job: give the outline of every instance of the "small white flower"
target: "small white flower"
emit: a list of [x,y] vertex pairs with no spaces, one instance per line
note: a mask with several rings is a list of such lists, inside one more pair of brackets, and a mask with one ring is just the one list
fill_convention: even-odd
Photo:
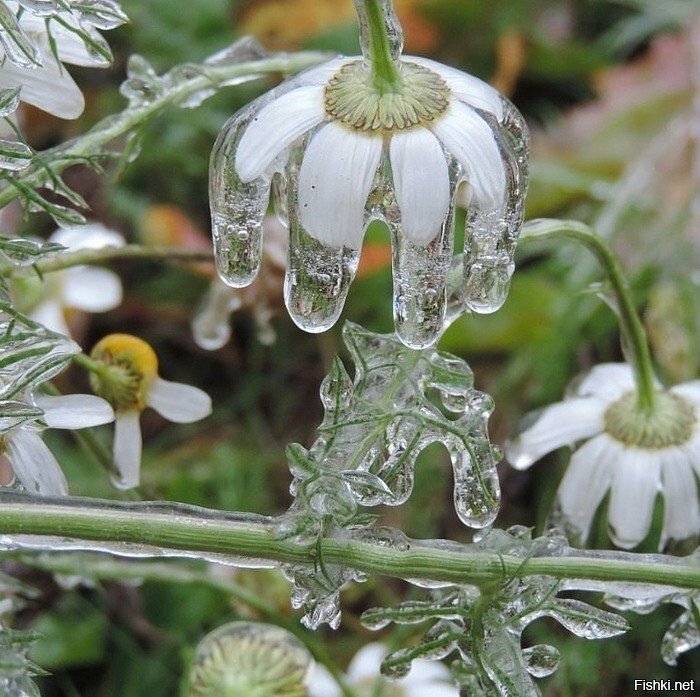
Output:
[[[76,266],[69,269],[53,272],[44,278],[45,294],[41,301],[30,314],[31,318],[42,325],[59,333],[70,335],[70,331],[66,321],[66,312],[74,309],[92,313],[106,312],[118,306],[122,300],[122,286],[119,277],[111,270],[90,266]],[[108,229],[99,222],[81,226],[59,229],[50,237],[50,241],[65,246],[68,250],[93,249],[124,246],[125,241],[121,234]]]
[[635,384],[632,368],[626,364],[603,364],[594,368],[563,401],[546,407],[523,433],[506,447],[507,458],[515,468],[524,469],[546,454],[561,447],[582,442],[573,455],[558,492],[562,512],[585,541],[598,506],[610,489],[608,516],[613,541],[621,548],[632,548],[641,542],[649,531],[656,497],[660,492],[665,500],[661,547],[668,539],[682,540],[700,532],[700,515],[696,477],[700,475],[700,380],[656,392],[657,409],[650,415],[637,411]]
[[[459,697],[459,691],[455,686],[448,669],[442,663],[418,659],[413,661],[411,671],[406,677],[391,681],[380,675],[381,663],[388,653],[387,647],[380,643],[372,643],[359,650],[350,663],[346,677],[348,685],[358,697]],[[317,663],[309,683],[309,697],[342,697],[342,692],[325,667]]]
[[0,454],[8,460],[15,476],[27,491],[43,495],[67,495],[68,489],[66,480],[56,459],[41,438],[40,433],[45,427],[75,430],[104,424],[114,420],[114,412],[106,401],[98,397],[90,395],[80,395],[52,396],[35,394],[29,399],[33,404],[44,412],[42,416],[23,422],[0,435]]
[[151,407],[168,420],[178,423],[191,423],[206,417],[212,412],[211,399],[205,392],[195,387],[180,383],[167,381],[158,376],[158,359],[148,343],[134,336],[123,334],[111,334],[99,341],[92,350],[91,357],[103,368],[98,372],[92,372],[91,379],[93,389],[113,406],[116,414],[113,450],[113,460],[120,478],[113,481],[116,487],[123,489],[133,488],[139,485],[142,445],[140,416],[145,407]]
[[[108,4],[114,21],[101,22],[98,18],[70,9],[59,9],[49,8],[44,12],[32,11],[22,7],[15,0],[3,0],[3,3],[12,14],[17,15],[16,24],[11,33],[6,33],[0,51],[0,89],[21,88],[20,99],[60,118],[69,119],[77,118],[83,112],[85,101],[81,91],[61,63],[66,63],[81,66],[103,68],[109,66],[110,61],[87,44],[80,34],[101,46],[104,52],[109,52],[106,43],[93,27],[111,28],[127,20],[116,3],[103,3],[104,9]],[[50,40],[55,42],[55,55]]]

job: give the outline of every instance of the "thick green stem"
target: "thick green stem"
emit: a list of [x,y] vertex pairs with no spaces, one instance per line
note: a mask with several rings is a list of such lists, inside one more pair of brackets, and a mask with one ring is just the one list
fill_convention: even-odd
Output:
[[409,579],[421,579],[483,586],[515,577],[546,575],[561,579],[575,579],[580,582],[601,581],[666,585],[678,588],[700,589],[700,566],[687,560],[657,555],[640,555],[618,552],[589,552],[570,549],[560,556],[534,557],[524,560],[520,557],[481,551],[471,546],[443,548],[438,541],[414,541],[406,551],[349,539],[326,538],[308,543],[279,539],[276,533],[278,520],[249,514],[226,513],[176,504],[109,502],[86,499],[44,499],[15,494],[1,494],[0,499],[0,531],[11,539],[16,535],[54,536],[57,550],[69,540],[71,549],[113,551],[128,555],[128,545],[136,545],[140,552],[162,555],[168,549],[175,556],[225,555],[263,565],[281,563],[312,566],[317,562],[319,545],[326,564],[344,565],[366,573]]
[[534,241],[567,238],[582,243],[596,257],[608,276],[616,297],[622,331],[631,352],[631,357],[637,388],[637,405],[640,410],[650,412],[654,409],[656,397],[655,380],[649,347],[644,328],[632,300],[628,283],[617,259],[605,240],[598,235],[588,226],[576,221],[567,221],[543,219],[527,222],[523,228],[521,241]]
[[213,252],[208,248],[177,247],[163,246],[145,246],[134,244],[121,247],[107,247],[99,249],[81,249],[74,251],[61,252],[52,257],[41,260],[30,266],[9,265],[0,269],[0,276],[7,278],[25,278],[62,270],[78,265],[93,264],[104,264],[125,259],[139,259],[190,262],[206,262],[213,261]]
[[[222,87],[239,77],[256,76],[279,73],[292,74],[328,59],[326,54],[315,52],[302,52],[294,54],[277,54],[264,59],[220,66],[210,65],[190,79],[183,80],[176,86],[150,102],[138,107],[129,106],[120,113],[106,118],[99,122],[88,132],[64,143],[37,154],[31,165],[14,175],[14,181],[26,187],[35,188],[45,184],[54,175],[88,157],[100,155],[108,143],[130,132],[136,127],[153,118],[169,107],[185,104],[192,96],[209,89]],[[0,209],[21,195],[21,190],[9,184],[0,190]]]
[[392,48],[392,39],[389,34],[392,27],[398,27],[391,3],[386,3],[382,0],[355,0],[357,11],[360,21],[363,50],[370,60],[372,68],[372,73],[375,86],[381,93],[393,91],[397,85],[401,83],[401,78]]

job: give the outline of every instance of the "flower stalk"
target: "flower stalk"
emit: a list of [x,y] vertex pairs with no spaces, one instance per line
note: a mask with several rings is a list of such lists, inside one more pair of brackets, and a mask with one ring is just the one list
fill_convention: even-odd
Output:
[[363,53],[370,60],[374,85],[377,90],[382,94],[393,91],[402,82],[392,44],[390,34],[400,30],[391,2],[386,0],[355,0],[356,8],[360,22]]
[[577,221],[565,221],[550,219],[541,219],[528,222],[524,225],[521,238],[524,241],[537,241],[557,239],[571,239],[584,245],[596,258],[603,268],[609,279],[616,297],[622,333],[631,352],[631,360],[637,388],[637,410],[648,414],[654,411],[656,404],[656,393],[654,373],[649,346],[645,331],[631,297],[629,286],[618,260],[605,240],[594,232],[589,226]]
[[326,539],[305,543],[278,538],[276,532],[278,519],[248,514],[228,513],[176,504],[161,504],[154,502],[108,502],[86,499],[44,498],[8,493],[0,495],[0,529],[12,544],[22,549],[23,542],[14,535],[37,535],[55,537],[55,543],[41,541],[29,546],[59,549],[67,540],[71,550],[128,552],[137,544],[139,556],[149,555],[161,556],[169,550],[172,556],[223,555],[262,566],[281,563],[314,566],[321,548],[325,563],[345,565],[366,573],[482,586],[516,577],[543,575],[580,582],[583,589],[591,581],[611,581],[640,584],[659,584],[679,588],[700,589],[700,566],[687,560],[660,555],[639,555],[622,552],[589,552],[566,548],[561,556],[523,557],[479,551],[468,545],[458,552],[454,547],[442,548],[434,541],[427,545],[415,540],[407,551],[350,539]]

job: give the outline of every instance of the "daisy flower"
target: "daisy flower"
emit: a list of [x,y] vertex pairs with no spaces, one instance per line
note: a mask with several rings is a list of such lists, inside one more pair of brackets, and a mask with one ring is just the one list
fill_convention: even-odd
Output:
[[700,515],[696,475],[700,477],[700,381],[688,382],[663,391],[657,382],[653,411],[639,411],[633,369],[627,364],[602,364],[592,369],[572,390],[563,401],[546,407],[518,437],[506,446],[506,457],[516,469],[525,469],[546,454],[561,447],[578,445],[557,493],[562,512],[583,540],[587,538],[595,513],[608,491],[610,495],[608,511],[611,538],[619,548],[633,548],[648,535],[657,494],[663,495],[664,509],[660,546],[670,539],[681,540],[700,533]]
[[[3,29],[1,46],[0,89],[21,88],[20,99],[58,117],[66,119],[78,118],[85,106],[83,94],[62,64],[66,63],[80,66],[101,68],[109,66],[111,61],[109,47],[95,28],[110,29],[124,23],[127,19],[115,1],[103,0],[93,8],[80,11],[70,8],[70,3],[42,3],[29,3],[25,1],[3,0],[0,7]],[[90,7],[83,2],[83,8]]]
[[[380,667],[389,650],[382,643],[372,643],[359,650],[350,663],[346,677],[347,684],[358,697],[452,697],[458,697],[459,691],[455,686],[448,669],[442,663],[419,659],[413,660],[411,670],[406,677],[396,680],[389,680],[380,675]],[[309,697],[342,697],[342,691],[324,666],[316,664],[309,683]]]
[[[57,271],[47,275],[44,281],[45,296],[29,315],[33,320],[52,330],[70,336],[70,331],[66,321],[66,314],[73,310],[93,313],[106,312],[118,306],[122,299],[122,286],[119,277],[110,270],[91,266],[76,266],[65,270]],[[99,249],[107,247],[122,247],[125,243],[124,238],[118,233],[108,229],[100,223],[93,223],[82,226],[59,229],[48,240],[61,245],[69,250],[88,249]]]
[[91,383],[94,391],[109,402],[113,407],[116,415],[113,449],[113,461],[119,476],[112,481],[118,488],[129,489],[139,485],[142,444],[140,425],[140,415],[146,407],[151,407],[168,420],[178,423],[189,423],[197,421],[209,415],[212,409],[211,400],[206,393],[195,387],[162,379],[158,374],[158,360],[154,351],[148,343],[134,336],[126,334],[111,334],[100,340],[91,351]]
[[434,344],[445,325],[446,280],[453,256],[454,210],[460,194],[470,203],[462,300],[467,310],[494,312],[504,301],[513,266],[513,254],[522,220],[522,202],[526,186],[527,130],[517,110],[492,87],[470,75],[425,58],[401,56],[401,33],[389,2],[357,0],[364,56],[338,58],[305,72],[262,97],[232,117],[220,133],[212,155],[210,193],[213,233],[218,269],[223,281],[237,288],[251,283],[260,265],[262,223],[271,193],[280,214],[289,223],[290,244],[284,298],[291,317],[303,330],[323,332],[337,321],[358,265],[365,228],[373,220],[383,220],[389,228],[393,245],[394,315],[398,334],[407,345],[418,348]]
[[[28,492],[44,495],[68,495],[68,485],[57,460],[43,441],[40,434],[46,428],[56,428],[73,430],[101,425],[114,420],[114,412],[106,401],[96,396],[80,394],[76,395],[54,396],[33,393],[29,399],[30,405],[37,408],[33,413],[20,403],[16,423],[0,434],[0,456],[8,462],[16,479]],[[3,422],[7,417],[8,407],[5,403],[3,411]]]

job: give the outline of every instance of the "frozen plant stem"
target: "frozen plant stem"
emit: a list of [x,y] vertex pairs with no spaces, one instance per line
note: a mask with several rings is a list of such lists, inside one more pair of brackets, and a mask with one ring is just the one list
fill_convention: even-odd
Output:
[[30,165],[17,174],[0,191],[0,209],[22,195],[22,189],[39,187],[48,182],[52,176],[72,165],[102,154],[105,146],[115,139],[123,136],[169,107],[185,104],[194,95],[223,84],[237,77],[273,75],[278,73],[292,74],[327,60],[329,55],[317,52],[301,52],[293,54],[278,54],[264,59],[223,66],[207,66],[206,75],[200,74],[183,81],[176,88],[140,107],[130,106],[118,114],[106,118],[99,122],[88,132],[64,143],[37,154]]
[[350,539],[325,538],[308,544],[278,538],[276,534],[278,520],[249,514],[228,513],[176,504],[106,502],[87,499],[48,499],[15,494],[0,494],[0,530],[6,537],[5,544],[22,547],[17,535],[55,536],[57,549],[68,539],[73,550],[97,551],[101,549],[129,555],[128,545],[146,546],[156,556],[164,550],[186,553],[226,555],[246,560],[247,565],[278,563],[314,566],[320,548],[325,564],[341,564],[370,574],[483,586],[515,577],[546,575],[560,579],[658,584],[681,588],[700,589],[700,566],[683,560],[656,555],[636,555],[632,553],[569,550],[561,556],[524,558],[480,551],[466,545],[463,551],[440,548],[438,544],[421,545],[418,541],[405,551]]
[[121,247],[108,247],[97,249],[81,249],[73,251],[59,253],[54,256],[39,261],[29,266],[22,266],[10,265],[0,268],[0,276],[7,278],[25,278],[62,270],[75,266],[89,264],[89,265],[102,264],[125,259],[139,259],[190,262],[204,262],[213,261],[213,252],[207,248],[178,247],[166,246],[145,246],[132,244]]
[[566,221],[550,219],[541,219],[528,222],[524,225],[520,241],[532,241],[570,239],[583,244],[596,258],[603,268],[609,279],[616,297],[622,332],[631,351],[631,356],[637,389],[637,405],[639,410],[650,414],[654,410],[656,397],[654,374],[650,352],[646,334],[631,297],[628,283],[617,259],[605,240],[598,235],[588,226],[577,221]]
[[391,2],[386,0],[354,0],[360,22],[363,48],[371,63],[374,86],[381,93],[391,92],[402,80],[392,50],[391,40],[389,36],[390,27],[397,26],[396,20]]

